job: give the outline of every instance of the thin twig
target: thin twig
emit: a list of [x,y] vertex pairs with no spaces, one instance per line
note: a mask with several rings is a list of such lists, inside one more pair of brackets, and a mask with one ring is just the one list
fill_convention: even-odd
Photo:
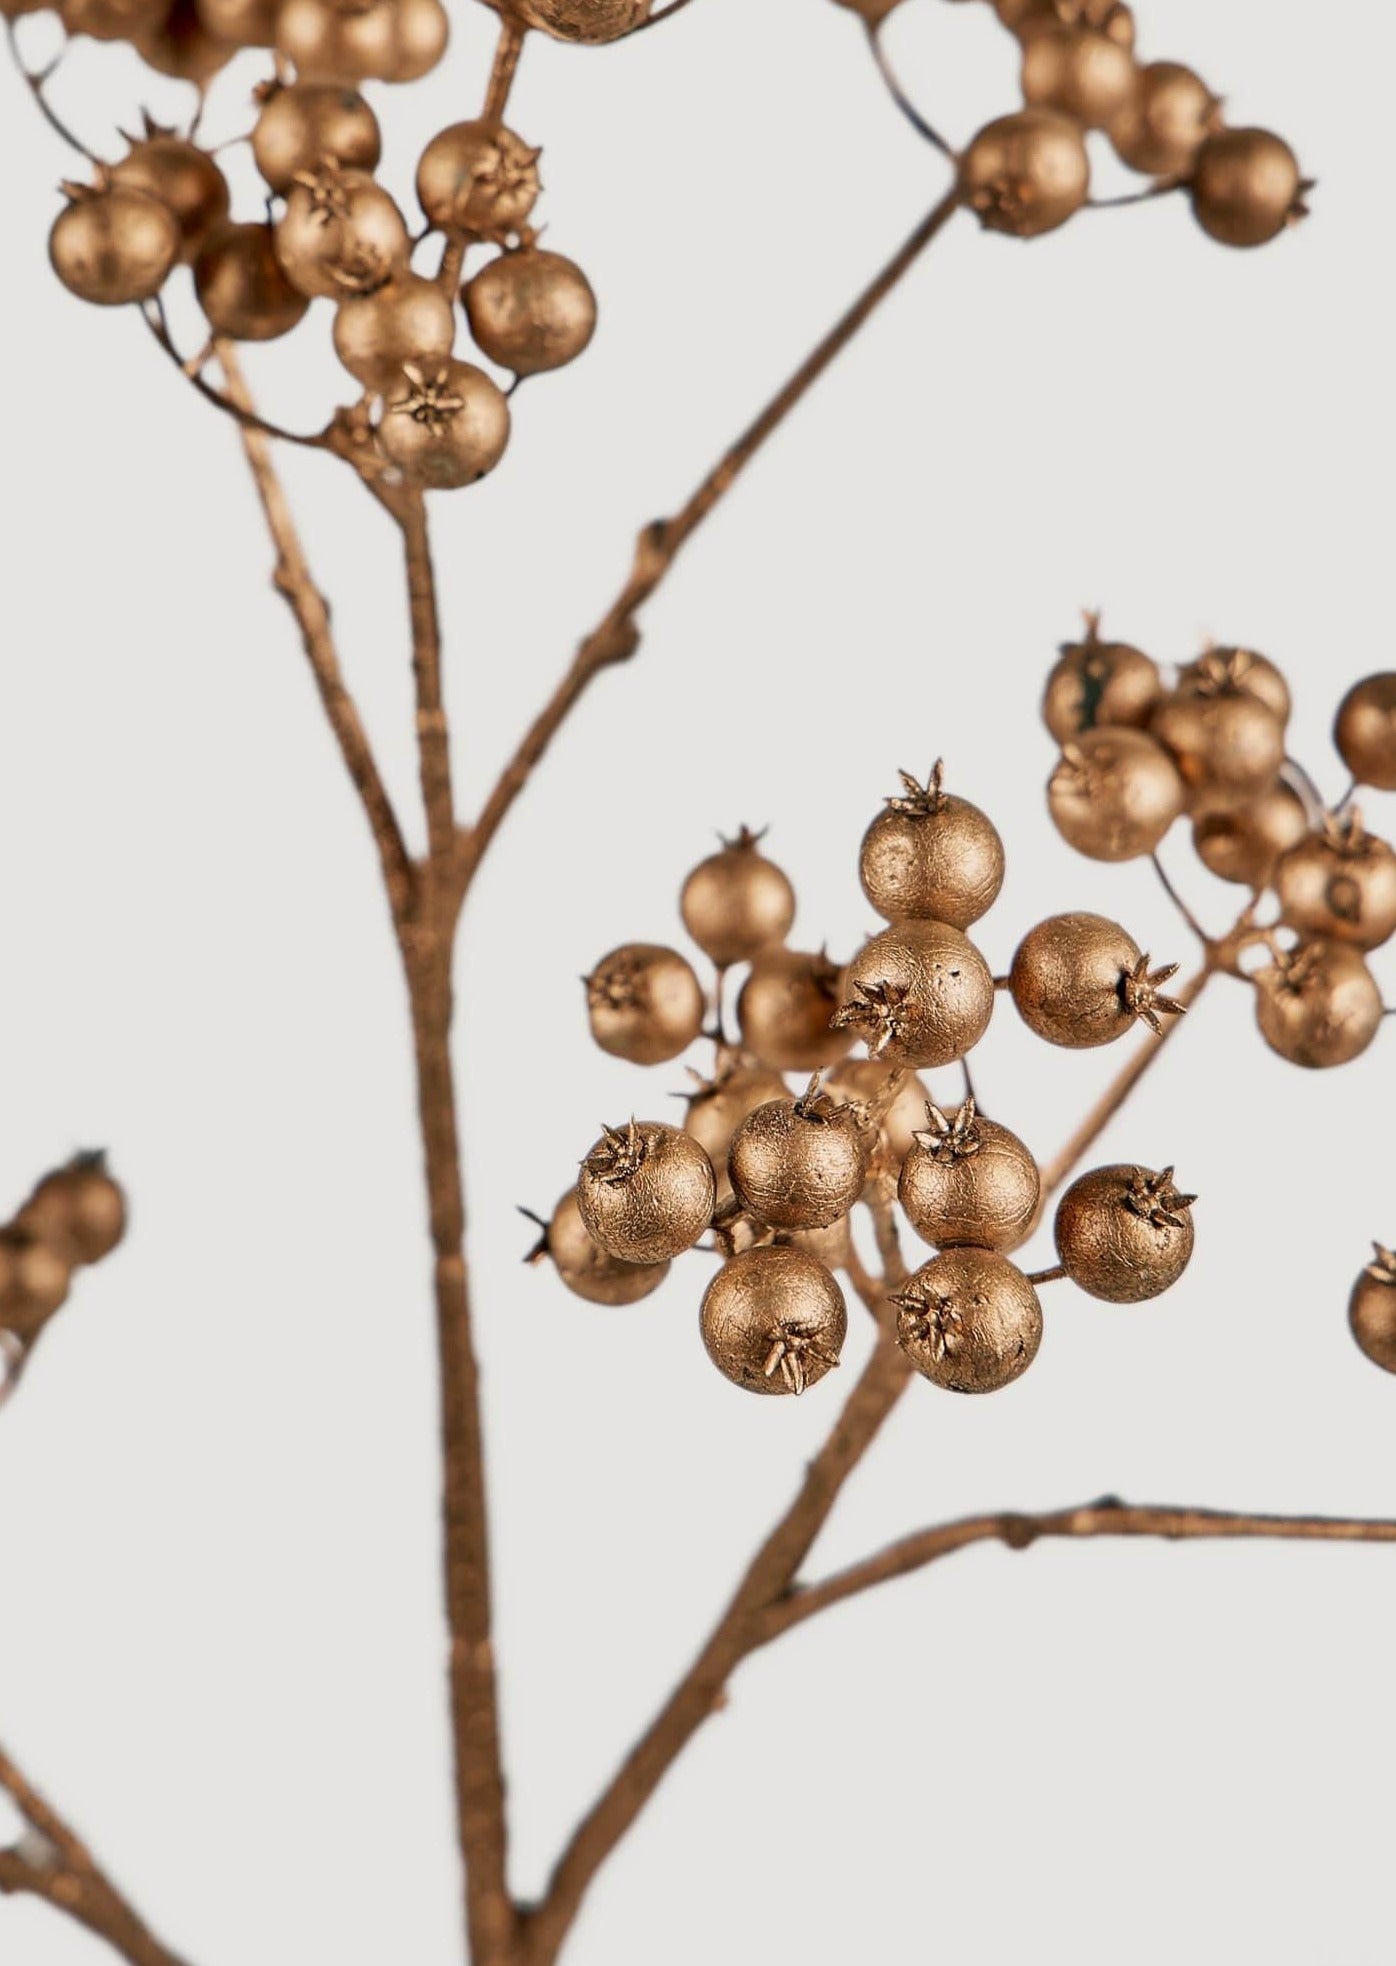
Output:
[[[277,554],[274,583],[296,619],[312,674],[351,780],[363,806],[379,854],[394,919],[403,922],[410,913],[414,888],[413,869],[397,816],[354,701],[344,681],[331,628],[328,605],[312,578],[280,479],[272,462],[268,437],[250,421],[240,423],[240,436]],[[220,342],[216,350],[232,400],[252,414],[251,401],[240,366],[230,346]]]
[[1211,939],[1167,872],[1157,852],[1150,856],[1152,866],[1166,895],[1187,926],[1202,945],[1207,948]]
[[1364,1543],[1396,1543],[1396,1521],[1323,1517],[1261,1515],[1172,1506],[1130,1505],[1111,1497],[1084,1506],[1043,1514],[994,1513],[949,1522],[899,1540],[879,1552],[823,1580],[797,1588],[764,1615],[758,1639],[764,1644],[834,1605],[891,1580],[902,1577],[976,1543],[997,1542],[1019,1552],[1044,1539],[1122,1537],[1186,1540],[1252,1539]]
[[425,497],[416,491],[403,502],[401,514],[412,637],[420,779],[430,847],[430,863],[444,871],[450,867],[455,856],[456,830],[448,728],[443,695],[440,626]]
[[185,1966],[185,1962],[156,1938],[67,1823],[30,1783],[10,1757],[0,1749],[0,1791],[9,1797],[26,1824],[26,1835],[19,1843],[0,1851],[0,1894],[26,1894],[41,1899],[111,1946],[131,1966]]
[[1311,825],[1320,826],[1328,810],[1321,791],[1308,769],[1296,758],[1286,756],[1281,765],[1279,776],[1300,797]]
[[918,134],[948,158],[954,158],[952,146],[921,114],[904,90],[886,49],[882,36],[883,22],[868,21],[868,38],[870,50],[881,77],[896,106]]
[[1171,179],[1158,182],[1143,190],[1102,198],[1091,197],[1086,200],[1083,209],[1090,210],[1113,209],[1141,204],[1181,190],[1183,186],[1180,181]]
[[494,123],[502,122],[514,81],[527,30],[521,22],[506,16],[502,22],[491,69],[481,120]]
[[[330,430],[325,429],[315,433],[299,433],[270,422],[251,408],[245,394],[240,397],[230,389],[227,395],[213,387],[196,367],[182,357],[172,337],[162,299],[157,295],[140,310],[154,339],[185,378],[204,398],[247,429],[271,438],[304,447],[321,449],[329,447]],[[228,377],[227,350],[229,343],[216,343],[223,372]]]
[[14,64],[44,119],[61,140],[96,168],[104,161],[83,142],[55,111],[48,99],[46,85],[61,60],[61,55],[41,71],[31,70],[24,60],[14,21],[7,14],[4,19],[5,32]]
[[685,9],[690,4],[690,0],[669,0],[669,4],[661,7],[631,29],[623,38],[631,38],[635,35],[659,25]]
[[613,604],[584,641],[547,705],[529,728],[464,838],[465,877],[468,881],[531,774],[590,683],[605,668],[633,656],[641,638],[635,616],[663,580],[684,544],[705,520],[751,460],[950,220],[960,203],[958,190],[952,190],[926,217],[763,410],[710,471],[676,515],[645,527],[639,536],[631,573]]

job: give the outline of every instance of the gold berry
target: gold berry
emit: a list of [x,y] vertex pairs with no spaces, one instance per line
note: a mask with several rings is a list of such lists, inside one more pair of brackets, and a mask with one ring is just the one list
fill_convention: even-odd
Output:
[[737,1001],[737,1020],[744,1048],[764,1064],[782,1070],[810,1072],[844,1057],[854,1042],[854,1032],[832,1026],[839,1007],[842,972],[823,952],[808,953],[772,946],[755,955]]
[[836,1015],[839,1025],[854,1029],[866,1041],[870,1055],[889,1064],[916,1068],[942,1066],[965,1056],[982,1037],[993,1013],[994,980],[980,953],[961,931],[940,922],[906,921],[885,930],[870,939],[849,965],[844,981],[844,1001]]
[[794,919],[795,895],[789,879],[779,867],[759,852],[760,835],[743,826],[733,840],[724,840],[721,850],[698,864],[687,877],[682,888],[680,905],[683,922],[694,940],[719,968],[749,961],[768,948],[783,941]]
[[704,994],[690,963],[678,952],[660,945],[634,943],[621,946],[604,957],[585,981],[592,1037],[602,1050],[637,1064],[653,1065],[679,1056],[702,1030],[705,1008]]
[[897,1342],[919,1372],[944,1389],[965,1393],[987,1393],[1006,1387],[1024,1373],[1037,1354],[1042,1334],[1042,1310],[1034,1286],[1018,1267],[996,1251],[967,1247],[945,1250],[912,1274],[891,1300],[897,1308]]
[[1135,1303],[1160,1295],[1178,1279],[1191,1257],[1195,1239],[1191,1206],[1197,1197],[1181,1193],[1174,1184],[1172,1167],[1157,1173],[1131,1163],[1101,1167],[1079,1177],[1062,1197],[1056,1214],[1055,1237],[1059,1261],[1069,1277],[1092,1296],[1114,1303]]
[[737,1199],[747,1213],[775,1229],[811,1229],[829,1226],[855,1204],[865,1183],[871,1136],[856,1107],[838,1102],[819,1091],[817,1079],[800,1099],[780,1098],[756,1107],[736,1127],[728,1157],[728,1176]]
[[902,794],[889,798],[864,835],[860,852],[860,879],[869,902],[889,923],[905,919],[933,919],[963,930],[981,917],[997,898],[1005,872],[1002,840],[991,821],[975,804],[942,790],[942,766],[938,761],[925,785],[902,771]]
[[1018,1013],[1037,1035],[1054,1044],[1073,1049],[1091,1048],[1115,1040],[1141,1020],[1159,1036],[1162,1017],[1181,1014],[1183,1005],[1162,992],[1177,970],[1177,963],[1156,968],[1119,923],[1085,911],[1050,917],[1030,930],[1015,952],[1009,976],[1009,990]]
[[1036,1161],[1016,1134],[979,1114],[971,1097],[952,1115],[927,1102],[924,1127],[917,1132],[901,1168],[898,1192],[900,1203],[917,1235],[939,1248],[969,1245],[1006,1252],[1015,1248],[1028,1236],[1037,1214],[1041,1178]]
[[686,1133],[660,1123],[631,1121],[627,1127],[606,1130],[582,1164],[576,1194],[585,1228],[608,1254],[631,1263],[661,1263],[691,1247],[711,1224],[715,1198],[715,1179],[712,1165],[700,1145]]
[[701,1336],[712,1361],[732,1383],[758,1394],[799,1394],[837,1365],[847,1329],[846,1305],[837,1281],[824,1265],[803,1250],[783,1246],[758,1246],[730,1258],[712,1279],[704,1295],[700,1313]]
[[466,284],[462,296],[472,335],[481,351],[491,360],[521,377],[554,370],[575,360],[591,342],[597,319],[596,297],[582,270],[570,258],[529,245],[501,253]]

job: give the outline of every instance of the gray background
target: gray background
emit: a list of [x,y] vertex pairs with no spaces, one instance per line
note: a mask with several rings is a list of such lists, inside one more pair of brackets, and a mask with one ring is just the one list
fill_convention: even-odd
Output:
[[[43,254],[65,156],[1,75],[7,488],[0,790],[3,891],[0,1196],[79,1144],[108,1144],[135,1201],[129,1245],[81,1286],[0,1429],[0,1732],[83,1827],[163,1932],[205,1966],[457,1958],[437,1612],[433,1370],[401,993],[370,852],[280,604],[234,436],[153,352],[136,318],[87,311],[58,290]],[[947,766],[1007,837],[1010,877],[979,938],[997,968],[1031,920],[1071,905],[1117,913],[1158,957],[1187,954],[1185,934],[1143,875],[1075,860],[1043,821],[1042,674],[1085,603],[1164,660],[1189,657],[1207,632],[1271,652],[1295,684],[1294,746],[1335,794],[1327,724],[1348,679],[1390,662],[1389,97],[1396,28],[1375,8],[1278,0],[1141,0],[1141,47],[1197,64],[1246,119],[1285,131],[1321,183],[1308,227],[1254,256],[1211,246],[1178,203],[1089,216],[1031,249],[955,227],[706,530],[649,614],[641,659],[594,690],[502,841],[472,911],[461,1033],[520,1886],[535,1889],[569,1824],[668,1684],[834,1412],[837,1383],[797,1403],[743,1400],[707,1367],[694,1330],[703,1259],[641,1308],[607,1314],[523,1268],[517,1201],[548,1207],[603,1116],[672,1112],[677,1066],[645,1076],[588,1048],[576,976],[615,941],[674,935],[677,881],[719,828],[762,823],[802,894],[797,936],[845,950],[871,925],[856,884],[856,840],[899,767]],[[973,1553],[812,1625],[754,1663],[593,1897],[571,1955],[580,1966],[776,1959],[988,1962],[1389,1959],[1389,1552],[1094,1545]],[[546,153],[548,239],[593,276],[604,325],[583,365],[522,392],[512,452],[487,487],[435,500],[462,788],[476,796],[625,566],[634,525],[670,505],[942,188],[945,170],[882,98],[851,16],[814,0],[700,0],[680,22],[607,55],[530,46],[512,118]],[[946,1513],[1123,1495],[1277,1509],[1390,1512],[1396,1387],[1352,1349],[1343,1306],[1371,1236],[1393,1239],[1388,1037],[1358,1067],[1316,1078],[1264,1052],[1240,990],[1208,997],[1101,1154],[1176,1163],[1199,1202],[1199,1254],[1182,1285],[1154,1307],[1116,1311],[1057,1288],[1040,1362],[1014,1390],[979,1403],[912,1389],[821,1548],[831,1564]],[[298,456],[287,464],[363,705],[404,802],[413,796],[409,676],[393,539],[345,472]],[[908,78],[957,139],[1012,101],[1012,48],[982,9],[920,2],[894,24]],[[1047,1155],[1121,1057],[1050,1054],[1001,1012],[975,1063],[990,1106]],[[406,198],[421,142],[480,99],[491,17],[467,8],[446,70],[383,104],[392,182]],[[91,137],[182,94],[85,45],[58,95]],[[252,364],[274,410],[309,425],[337,388],[321,303],[297,339]],[[26,1966],[77,1966],[92,1943],[39,1906],[5,1908],[0,1953]],[[1214,925],[1235,897],[1199,874],[1180,836],[1169,862]],[[217,129],[235,129],[255,60],[226,84]]]

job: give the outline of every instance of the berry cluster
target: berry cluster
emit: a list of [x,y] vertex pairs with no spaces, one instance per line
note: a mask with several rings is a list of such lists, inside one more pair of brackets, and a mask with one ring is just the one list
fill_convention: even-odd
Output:
[[[642,942],[612,950],[585,981],[592,1034],[604,1051],[644,1066],[674,1060],[705,1035],[717,1048],[712,1076],[699,1078],[681,1127],[643,1119],[604,1129],[548,1223],[533,1259],[549,1256],[568,1287],[594,1302],[623,1305],[650,1295],[676,1257],[708,1235],[724,1262],[702,1297],[700,1331],[711,1359],[731,1381],[755,1393],[800,1393],[837,1364],[848,1318],[836,1271],[861,1272],[850,1217],[861,1202],[886,1229],[896,1204],[932,1254],[886,1300],[898,1343],[922,1375],[948,1390],[985,1393],[1010,1384],[1033,1362],[1043,1331],[1037,1284],[1065,1275],[1099,1299],[1123,1303],[1154,1297],[1178,1278],[1192,1251],[1191,1197],[1178,1191],[1171,1172],[1117,1164],[1082,1175],[1063,1195],[1054,1220],[1058,1266],[1030,1276],[1010,1259],[1036,1228],[1044,1202],[1039,1164],[1019,1136],[978,1109],[964,1062],[988,1029],[998,990],[1006,991],[1029,1026],[1048,1041],[1074,1047],[1105,1043],[1140,1023],[1156,1031],[1182,1007],[1161,992],[1173,968],[1156,969],[1121,927],[1094,915],[1062,915],[1037,925],[1019,945],[1009,974],[997,979],[967,932],[995,902],[1004,874],[1000,834],[980,808],[944,789],[939,765],[924,785],[909,776],[865,832],[859,861],[863,893],[885,923],[845,965],[787,946],[796,903],[790,882],[746,829],[688,874],[679,901],[685,927],[716,973],[710,993],[681,952]],[[957,1108],[939,1104],[919,1074],[955,1064],[964,1068],[965,1092]],[[745,969],[735,1000],[736,1041],[723,1030],[728,970]],[[803,1092],[792,1092],[784,1073],[814,1074]]]
[[1193,69],[1173,61],[1140,62],[1136,52],[1134,14],[1121,0],[992,0],[997,16],[1021,42],[1024,109],[990,123],[975,136],[959,160],[962,194],[986,227],[1020,237],[1036,237],[1065,223],[1088,202],[1091,176],[1086,134],[1103,131],[1123,164],[1153,180],[1151,193],[1184,190],[1197,221],[1210,237],[1229,246],[1251,247],[1267,243],[1304,215],[1304,195],[1309,187],[1287,142],[1267,130],[1226,126],[1221,100]]
[[[1378,672],[1351,686],[1337,709],[1332,738],[1352,781],[1336,805],[1325,805],[1312,775],[1287,753],[1290,690],[1275,663],[1249,649],[1213,647],[1166,679],[1158,664],[1134,646],[1102,640],[1093,616],[1082,641],[1065,645],[1047,683],[1042,715],[1063,753],[1047,788],[1052,816],[1067,842],[1091,858],[1120,861],[1153,854],[1176,820],[1188,817],[1197,856],[1213,875],[1252,892],[1228,953],[1211,942],[1209,959],[1253,987],[1257,1025],[1267,1045],[1287,1061],[1316,1070],[1350,1063],[1371,1046],[1389,1010],[1368,957],[1396,936],[1396,850],[1368,829],[1352,799],[1359,788],[1396,792],[1396,672]],[[1396,1257],[1380,1245],[1351,1292],[1350,1324],[1360,1348],[1376,1364],[1396,1373]],[[1245,969],[1240,956],[1253,947],[1261,966]]]
[[0,1230],[0,1398],[10,1389],[43,1330],[68,1297],[73,1270],[103,1260],[117,1245],[125,1232],[126,1206],[122,1190],[110,1175],[101,1153],[84,1153],[42,1178],[14,1218]]
[[[1383,997],[1367,957],[1396,934],[1396,850],[1366,827],[1351,799],[1358,786],[1396,790],[1396,672],[1371,676],[1351,688],[1337,712],[1334,742],[1354,781],[1337,806],[1324,806],[1308,773],[1287,755],[1288,687],[1276,664],[1249,649],[1213,647],[1166,679],[1158,664],[1134,646],[1102,640],[1094,619],[1082,641],[1064,646],[1045,688],[1043,719],[1063,750],[1047,790],[1052,817],[1066,841],[1088,857],[1116,862],[1153,854],[1179,817],[1189,817],[1196,853],[1212,874],[1253,891],[1246,937],[1269,958],[1245,978],[1254,986],[1258,1026],[1267,1044],[1288,1061],[1311,1068],[1335,1067],[1360,1056],[1383,1023]],[[1268,896],[1273,918],[1263,925],[1257,917]]]
[[[277,73],[258,87],[249,144],[267,196],[256,218],[234,218],[229,186],[217,158],[191,135],[147,123],[118,162],[96,165],[90,183],[65,182],[66,204],[52,227],[49,256],[61,282],[86,301],[104,305],[144,304],[168,345],[161,295],[180,267],[187,267],[210,335],[206,361],[215,342],[268,342],[298,327],[316,298],[333,302],[333,350],[363,393],[355,406],[362,467],[423,488],[454,488],[477,480],[498,464],[510,437],[507,392],[485,368],[458,355],[458,300],[476,353],[516,380],[561,367],[582,353],[594,333],[597,301],[576,263],[540,246],[530,220],[540,190],[538,152],[493,115],[451,125],[432,138],[420,156],[416,189],[426,224],[419,236],[374,175],[382,154],[379,123],[359,84],[411,81],[436,66],[445,48],[449,24],[440,0],[201,0],[169,14],[168,0],[62,0],[68,31],[129,40],[160,68],[169,35],[180,35],[181,72],[201,85],[240,47],[274,49]],[[518,23],[579,40],[607,40],[634,27],[648,9],[632,0],[531,0],[514,10]],[[413,269],[417,251],[434,232],[445,242],[441,265],[430,277]],[[495,252],[461,284],[461,258],[479,247]]]

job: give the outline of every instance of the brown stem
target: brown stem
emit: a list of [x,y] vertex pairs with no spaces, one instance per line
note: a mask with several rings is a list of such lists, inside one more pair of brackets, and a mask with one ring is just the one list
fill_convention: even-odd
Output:
[[912,1535],[826,1579],[794,1590],[766,1613],[759,1627],[759,1643],[765,1643],[834,1605],[880,1584],[906,1575],[976,1543],[997,1542],[1021,1551],[1039,1540],[1053,1538],[1143,1537],[1177,1540],[1255,1539],[1379,1543],[1396,1543],[1396,1521],[1246,1514],[1196,1508],[1126,1504],[1110,1497],[1094,1503],[1057,1512],[1037,1514],[995,1513],[949,1522]]
[[636,614],[661,583],[685,543],[709,515],[745,467],[941,231],[961,204],[957,188],[937,204],[755,419],[722,456],[677,514],[646,526],[639,536],[630,575],[613,604],[581,645],[550,701],[531,725],[463,840],[468,879],[556,734],[593,679],[608,666],[628,659],[640,645]]
[[527,30],[520,22],[506,17],[501,24],[482,114],[482,121],[498,123],[502,121],[515,78]]
[[[464,1246],[465,1222],[455,1090],[450,1051],[452,1008],[450,956],[459,895],[451,864],[455,849],[447,730],[441,686],[440,638],[425,512],[419,496],[379,496],[403,530],[417,691],[419,762],[430,844],[425,889],[409,857],[355,708],[341,680],[325,603],[310,576],[264,433],[245,427],[241,434],[278,554],[277,584],[293,607],[321,694],[379,848],[409,989],[431,1234],[441,1379],[445,1580],[459,1843],[465,1866],[466,1921],[474,1966],[513,1966],[517,1922],[507,1886],[505,1802],[492,1645],[488,1537],[477,1365],[473,1348]],[[231,391],[247,392],[236,364],[220,349]]]
[[76,1921],[134,1966],[187,1966],[185,1962],[155,1937],[62,1817],[30,1784],[16,1764],[0,1749],[0,1790],[10,1798],[27,1825],[28,1836],[9,1849],[0,1849],[0,1894],[26,1894],[39,1898]]
[[448,869],[455,856],[456,834],[448,726],[443,697],[440,631],[434,573],[424,496],[416,491],[402,503],[400,520],[404,541],[416,694],[416,721],[422,795],[426,815],[431,866]]
[[[394,919],[406,920],[411,908],[415,878],[401,829],[356,706],[343,680],[326,601],[312,578],[281,482],[272,464],[269,438],[260,430],[243,423],[239,432],[277,555],[273,582],[294,615],[317,689],[352,783],[364,808],[378,851]],[[219,342],[218,355],[232,398],[250,410],[250,396],[232,349]]]
[[492,1635],[489,1542],[478,1367],[474,1350],[464,1241],[465,1222],[455,1086],[450,1051],[452,1008],[449,937],[423,951],[404,945],[412,1007],[416,1070],[434,1262],[434,1285],[441,1386],[445,1594],[450,1643],[450,1671],[458,1835],[465,1872],[466,1914],[472,1966],[509,1966],[516,1956],[516,1916],[508,1888],[506,1804]]
[[728,1678],[757,1642],[763,1616],[783,1596],[828,1517],[843,1486],[871,1444],[906,1386],[910,1368],[902,1353],[882,1335],[824,1445],[810,1463],[795,1500],[760,1547],[705,1645],[574,1833],[553,1871],[544,1899],[524,1920],[524,1957],[528,1966],[551,1966],[598,1870],[640,1813],[681,1751],[716,1707]]

